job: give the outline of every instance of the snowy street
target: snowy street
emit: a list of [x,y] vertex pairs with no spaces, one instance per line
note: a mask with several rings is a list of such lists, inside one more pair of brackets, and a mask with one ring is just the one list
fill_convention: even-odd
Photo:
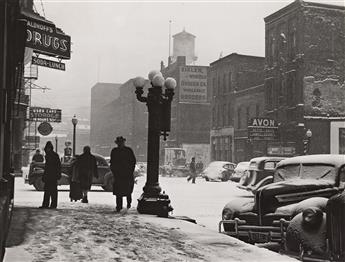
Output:
[[[15,208],[12,221],[5,258],[5,262],[22,261],[133,261],[266,261],[268,256],[274,261],[296,261],[287,257],[273,253],[265,249],[246,244],[236,239],[217,233],[217,226],[223,206],[232,196],[248,195],[236,188],[234,183],[230,182],[220,183],[213,183],[198,179],[196,184],[187,183],[186,178],[160,178],[161,186],[169,195],[175,208],[174,215],[179,216],[188,216],[197,220],[197,225],[182,220],[159,218],[155,216],[138,214],[136,210],[136,200],[130,210],[124,209],[119,213],[115,213],[114,199],[111,193],[105,192],[96,186],[89,194],[89,204],[69,202],[68,187],[61,187],[59,193],[59,202],[57,210],[43,210],[36,208],[41,204],[43,192],[38,192],[31,186],[23,183],[23,178],[19,177],[16,181]],[[137,199],[141,193],[145,178],[141,177],[136,185],[133,199]]]

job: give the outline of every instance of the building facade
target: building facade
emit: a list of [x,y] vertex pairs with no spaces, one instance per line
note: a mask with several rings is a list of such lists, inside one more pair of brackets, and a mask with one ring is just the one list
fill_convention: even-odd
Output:
[[200,160],[206,164],[209,162],[209,140],[211,107],[210,104],[211,98],[210,89],[207,83],[208,73],[208,66],[194,66],[186,64],[186,56],[178,56],[176,62],[165,67],[162,63],[161,70],[164,77],[171,77],[175,78],[177,85],[175,89],[175,94],[172,102],[171,115],[171,132],[166,142],[162,144],[162,148],[167,147],[182,147],[187,149],[187,160],[189,161],[192,156],[196,156],[196,161]]
[[265,84],[266,113],[268,117],[276,120],[279,124],[279,138],[281,142],[290,142],[295,144],[297,154],[305,153],[303,142],[306,138],[306,131],[310,128],[312,134],[309,153],[339,153],[344,151],[344,138],[343,134],[345,126],[345,105],[344,101],[345,95],[344,80],[345,68],[345,26],[344,22],[345,14],[345,8],[342,6],[296,1],[265,18]]
[[[247,124],[250,118],[263,115],[264,109],[264,92],[263,81],[264,57],[249,56],[233,53],[229,55],[211,63],[209,72],[208,83],[212,90],[212,118],[210,135],[211,145],[211,160],[219,160],[237,162],[245,160],[252,156],[251,150],[248,139]],[[253,145],[258,148],[256,151],[263,150],[260,145]]]

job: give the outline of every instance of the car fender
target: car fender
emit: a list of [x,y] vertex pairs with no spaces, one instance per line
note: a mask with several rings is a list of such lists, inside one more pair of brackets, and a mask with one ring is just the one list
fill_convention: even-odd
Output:
[[236,198],[232,200],[225,205],[222,212],[222,219],[225,220],[233,219],[236,215],[241,213],[253,211],[254,207],[254,198]]
[[[296,215],[290,222],[286,232],[286,249],[289,251],[300,252],[300,246],[306,251],[312,251],[319,254],[323,254],[326,250],[326,236],[327,232],[326,213],[323,213],[321,209],[315,208],[307,208],[302,212]],[[303,218],[309,213],[309,221],[313,220],[313,224],[308,226],[307,220]]]
[[297,203],[295,203],[288,205],[283,206],[276,209],[275,213],[290,215],[293,217],[302,212],[306,209],[311,207],[315,207],[318,208],[324,212],[325,212],[328,199],[323,197],[314,197],[302,201]]
[[105,186],[109,184],[107,183],[113,184],[113,175],[111,171],[109,172],[107,172],[104,176],[103,185]]
[[68,175],[64,173],[61,173],[61,177],[58,181],[58,185],[69,185],[70,183],[70,179]]

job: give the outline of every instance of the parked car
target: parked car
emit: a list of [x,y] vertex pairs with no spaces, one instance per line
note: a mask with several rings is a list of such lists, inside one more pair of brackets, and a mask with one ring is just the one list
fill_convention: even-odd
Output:
[[[96,157],[98,172],[98,178],[93,178],[92,185],[101,186],[106,191],[112,191],[113,177],[109,166],[106,160],[103,156],[92,153]],[[45,163],[35,162],[31,164],[27,182],[35,187],[36,190],[41,191],[44,189],[44,183],[42,180],[43,172],[44,174]],[[73,165],[75,161],[75,158],[70,159],[72,160],[66,162],[62,162],[61,167],[61,178],[58,182],[58,185],[69,185],[70,178],[72,175]]]
[[236,166],[236,164],[230,162],[222,161],[214,161],[210,163],[209,164],[203,172],[201,172],[201,176],[207,181],[228,181],[234,172],[234,170]]
[[246,175],[240,181],[238,187],[246,190],[255,192],[258,188],[271,182],[270,179],[266,179],[273,175],[276,166],[280,161],[284,159],[283,157],[276,157],[267,156],[263,157],[259,157],[251,159],[249,165],[248,171]]
[[247,173],[249,169],[249,163],[251,162],[239,162],[234,170],[234,172],[230,178],[230,180],[234,181],[235,182],[239,182],[243,176],[244,177],[247,176]]
[[345,183],[345,159],[344,155],[324,155],[316,155],[300,156],[287,159],[280,161],[277,165],[274,175],[270,177],[272,183],[266,185],[258,189],[253,198],[246,198],[234,199],[225,205],[222,212],[222,220],[219,224],[219,231],[223,225],[225,234],[236,237],[250,243],[281,242],[282,236],[287,228],[278,221],[289,221],[299,213],[303,212],[306,208],[315,207],[324,209],[328,198],[337,194],[343,192]]

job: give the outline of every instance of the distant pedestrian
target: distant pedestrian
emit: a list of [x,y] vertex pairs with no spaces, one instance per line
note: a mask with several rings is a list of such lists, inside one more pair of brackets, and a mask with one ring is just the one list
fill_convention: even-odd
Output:
[[97,163],[95,156],[91,154],[91,150],[89,146],[85,146],[83,149],[83,154],[77,157],[76,163],[77,181],[79,181],[82,192],[82,202],[84,203],[88,203],[88,192],[91,188],[93,177],[98,178]]
[[44,156],[41,154],[40,149],[36,149],[36,151],[32,158],[32,162],[44,162]]
[[189,166],[190,175],[187,179],[188,183],[191,179],[193,184],[194,182],[195,184],[196,174],[197,176],[196,172],[196,168],[195,157],[192,157],[191,162]]
[[46,144],[44,149],[45,153],[45,166],[44,173],[42,179],[44,183],[44,196],[42,206],[39,208],[47,208],[56,209],[57,207],[58,194],[57,187],[57,182],[61,177],[61,164],[58,153],[54,152],[52,143],[49,140]]
[[203,170],[203,166],[204,167],[203,163],[201,160],[197,162],[196,165],[196,171],[199,175]]
[[113,193],[116,197],[116,211],[119,212],[123,207],[123,197],[126,196],[127,200],[127,208],[129,209],[131,206],[132,199],[131,195],[133,191],[134,183],[134,174],[136,159],[133,152],[131,148],[125,146],[126,139],[121,136],[116,138],[115,142],[117,145],[117,147],[112,149],[111,154],[110,167],[114,177]]

